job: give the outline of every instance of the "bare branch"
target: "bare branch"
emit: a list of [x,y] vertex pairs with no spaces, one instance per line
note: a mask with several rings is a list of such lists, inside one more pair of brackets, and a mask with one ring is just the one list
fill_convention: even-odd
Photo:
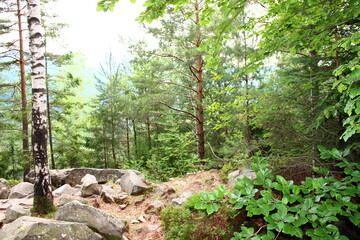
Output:
[[163,55],[154,53],[155,56],[167,58],[173,58],[179,61],[184,62],[186,61],[174,55],[170,54]]
[[179,86],[190,90],[196,93],[197,91],[194,89],[190,87],[182,85],[177,83],[171,82],[158,82],[161,84],[169,84]]
[[[306,56],[304,57],[309,57],[309,55],[303,53],[297,52],[296,53],[297,55]],[[290,51],[288,50],[280,50],[280,52],[290,53]]]
[[197,78],[193,76],[178,70],[173,69],[178,73],[181,74],[190,78],[194,80],[197,80]]
[[184,113],[188,115],[188,117],[190,117],[198,121],[199,121],[198,117],[197,117],[193,114],[187,111],[175,108],[163,102],[158,102],[161,104],[173,110]]

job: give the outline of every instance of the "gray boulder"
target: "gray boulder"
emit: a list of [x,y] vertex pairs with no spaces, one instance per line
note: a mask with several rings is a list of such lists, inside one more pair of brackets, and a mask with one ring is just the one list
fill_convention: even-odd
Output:
[[79,168],[77,169],[72,169],[69,174],[66,178],[66,183],[68,183],[71,185],[81,184],[81,180],[86,174],[90,174],[96,177],[97,180],[99,184],[103,184],[110,181],[115,181],[123,176],[127,171],[128,170],[114,169],[104,169],[84,168]]
[[164,203],[160,200],[155,200],[155,201],[148,205],[145,210],[145,213],[149,214],[150,213],[160,213],[163,208],[165,207]]
[[5,210],[10,206],[14,205],[31,206],[33,205],[33,198],[24,198],[20,199],[8,199],[0,200],[0,210]]
[[8,186],[9,185],[9,181],[3,178],[0,178],[0,185],[4,186]]
[[96,194],[100,194],[99,186],[95,176],[94,176],[90,174],[87,174],[82,178],[81,183],[82,181],[81,190],[81,195],[84,197],[90,196]]
[[62,194],[64,195],[61,195],[57,204],[58,207],[62,206],[66,204],[75,200],[76,200],[84,204],[89,204],[89,201],[86,199],[78,196],[74,196],[66,194]]
[[0,199],[7,199],[10,193],[10,190],[5,187],[2,187],[0,190]]
[[79,223],[58,221],[47,219],[30,217],[28,216],[24,216],[19,218],[11,223],[5,225],[0,231],[0,239],[5,240],[36,240],[34,239],[51,240],[57,239],[66,240],[100,240],[102,239],[101,235],[97,234],[84,224]]
[[6,222],[11,222],[19,218],[19,217],[26,216],[30,216],[30,211],[29,207],[26,207],[18,205],[12,205],[8,207],[6,211]]
[[122,239],[121,238],[125,230],[125,224],[111,215],[105,212],[90,206],[81,203],[77,201],[73,201],[59,208],[55,215],[55,219],[59,220],[75,222],[83,223],[99,232],[99,233],[109,237]]
[[112,186],[107,185],[103,185],[102,188],[100,196],[102,200],[106,203],[115,203],[114,197],[116,197],[117,193],[118,192],[110,187]]
[[0,222],[2,222],[6,220],[6,215],[4,213],[0,213]]
[[188,190],[184,192],[177,198],[172,199],[171,202],[178,205],[182,205],[186,200],[194,194],[191,190]]
[[[128,170],[114,169],[107,169],[85,168],[76,168],[73,169],[50,170],[51,182],[53,186],[61,186],[65,184],[69,184],[72,186],[79,184],[81,184],[81,180],[86,174],[90,174],[95,176],[99,183],[103,184],[109,181],[115,181],[123,176]],[[32,170],[24,179],[29,182],[34,183],[35,174]]]
[[240,170],[237,170],[228,174],[228,185],[230,186],[234,186],[235,183],[238,178],[244,178],[245,176],[251,180],[255,179],[256,178],[256,174],[255,172],[250,170],[246,168],[244,168]]
[[144,178],[140,175],[133,171],[129,171],[125,173],[125,175],[118,181],[117,181],[121,186],[121,188],[125,191],[130,194],[139,194],[145,190],[149,188],[145,183],[144,180]]
[[9,199],[20,198],[24,198],[28,196],[33,194],[34,192],[34,185],[30,183],[26,182],[21,182],[13,187],[10,191],[9,197],[8,197]]
[[64,194],[72,195],[75,194],[76,191],[75,188],[72,187],[68,184],[66,184],[57,189],[52,192],[52,193],[54,197],[59,197]]

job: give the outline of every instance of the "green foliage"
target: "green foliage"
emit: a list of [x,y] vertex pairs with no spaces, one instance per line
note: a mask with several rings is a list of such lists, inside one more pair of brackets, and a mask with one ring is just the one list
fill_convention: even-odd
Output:
[[[335,224],[341,218],[349,219],[355,226],[360,227],[360,216],[359,205],[351,200],[359,196],[360,164],[348,162],[344,157],[349,151],[340,151],[336,149],[327,150],[323,147],[319,147],[323,159],[330,158],[340,161],[337,165],[347,175],[340,180],[331,175],[329,170],[325,168],[318,168],[314,170],[322,177],[308,178],[299,185],[294,185],[293,181],[288,181],[280,175],[274,177],[268,168],[266,159],[258,155],[254,156],[253,170],[257,172],[257,179],[252,181],[245,177],[237,180],[234,191],[227,193],[229,203],[236,209],[246,211],[249,219],[256,216],[264,219],[265,223],[256,229],[243,223],[240,232],[234,233],[232,240],[243,239],[273,239],[278,234],[285,234],[293,239],[307,236],[313,239],[348,239],[340,234]],[[208,214],[213,214],[219,210],[219,205],[224,196],[224,189],[209,193],[203,192],[192,197],[189,204],[196,209],[205,209]]]
[[193,134],[192,132],[181,132],[178,126],[170,126],[167,132],[162,133],[158,134],[154,140],[154,145],[149,153],[150,157],[146,161],[145,169],[149,172],[152,177],[158,180],[166,180],[170,177],[176,177],[181,176],[189,172],[193,172],[197,169],[196,164],[199,160],[193,152],[188,150],[195,148],[195,143],[192,138]]
[[[97,3],[97,11],[113,11],[115,6],[115,4],[119,2],[119,0],[102,0]],[[132,2],[134,1],[132,0],[131,0]]]
[[188,203],[190,207],[193,207],[198,210],[206,210],[206,213],[209,215],[219,210],[219,205],[222,201],[225,195],[225,186],[223,185],[216,190],[212,192],[208,193],[204,192],[203,191],[189,198],[189,203]]
[[175,239],[180,240],[196,240],[200,239],[215,240],[226,240],[230,238],[233,233],[233,228],[236,224],[238,217],[231,208],[222,204],[220,210],[209,215],[200,211],[190,211],[194,208],[186,203],[184,206],[171,205],[160,213],[166,236],[166,239],[171,240]]
[[194,231],[194,227],[192,223],[192,214],[190,210],[185,208],[181,206],[171,205],[165,209],[161,213],[161,218],[164,228],[166,235],[166,239],[182,240],[189,239],[190,233]]
[[10,179],[9,182],[10,186],[14,186],[20,183],[21,181],[17,179]]

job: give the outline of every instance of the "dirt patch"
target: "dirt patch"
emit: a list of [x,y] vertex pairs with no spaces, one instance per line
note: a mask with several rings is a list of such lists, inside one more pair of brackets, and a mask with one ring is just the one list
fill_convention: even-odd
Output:
[[[128,224],[128,229],[124,236],[130,240],[165,240],[165,235],[161,225],[161,221],[159,212],[145,213],[151,203],[157,200],[162,202],[165,206],[171,203],[171,199],[178,197],[186,191],[191,190],[194,194],[203,191],[210,191],[215,189],[221,185],[222,181],[218,170],[212,170],[210,171],[205,171],[188,174],[182,178],[171,179],[169,182],[158,183],[154,185],[154,191],[145,195],[143,201],[139,201],[141,197],[137,196],[130,196],[128,200],[129,204],[126,208],[122,209],[118,204],[107,204],[100,200],[100,207],[99,208],[112,214],[121,220],[125,220]],[[157,192],[155,188],[172,188],[176,191],[169,196],[163,195],[161,191]],[[139,221],[141,220],[145,220],[145,222]]]

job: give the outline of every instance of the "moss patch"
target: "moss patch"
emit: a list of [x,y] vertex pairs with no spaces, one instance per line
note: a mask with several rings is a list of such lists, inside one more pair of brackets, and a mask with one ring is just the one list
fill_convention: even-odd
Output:
[[53,215],[53,213],[58,209],[54,206],[53,201],[53,200],[45,196],[34,196],[34,201],[33,208],[31,208],[31,213],[34,215],[42,215],[40,216],[49,215]]

